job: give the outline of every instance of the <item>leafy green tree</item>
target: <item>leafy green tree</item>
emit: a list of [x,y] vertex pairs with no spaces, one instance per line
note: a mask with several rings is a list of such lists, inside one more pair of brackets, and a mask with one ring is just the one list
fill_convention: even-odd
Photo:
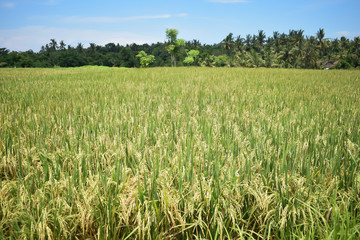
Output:
[[272,67],[273,58],[273,54],[271,50],[267,50],[265,54],[265,67],[270,68]]
[[147,55],[145,51],[140,51],[138,55],[135,56],[138,58],[139,58],[141,67],[147,67],[147,66],[155,61],[155,57],[152,55]]
[[130,46],[125,46],[127,47],[124,47],[120,50],[119,55],[120,67],[138,67],[139,65],[139,64],[136,58],[136,53],[133,51],[132,51]]
[[9,64],[6,62],[8,61],[7,57],[8,57],[9,50],[5,48],[0,48],[0,67],[5,67]]
[[213,55],[206,55],[206,56],[203,61],[202,60],[201,66],[212,67],[216,66],[215,65],[215,56]]
[[25,52],[22,52],[18,54],[20,58],[17,64],[18,64],[19,67],[27,68],[36,66],[35,65],[34,62],[35,57],[35,53],[31,50],[29,50]]
[[357,58],[360,58],[360,37],[355,37],[353,42],[354,44],[354,53],[356,54]]
[[188,65],[192,65],[195,61],[195,60],[199,54],[199,51],[197,50],[191,50],[187,52],[187,56],[184,60],[184,63]]
[[215,56],[214,58],[215,66],[220,67],[229,66],[229,57],[227,55],[223,54],[224,55]]
[[76,67],[83,66],[87,64],[85,57],[77,52],[78,51],[73,48],[70,48],[65,51],[60,53],[58,61],[59,66],[64,67]]
[[[248,34],[244,40],[239,35],[236,39],[230,32],[219,44],[201,44],[198,40],[186,41],[177,38],[179,30],[171,29],[166,30],[167,41],[150,44],[131,44],[124,46],[110,42],[104,46],[96,45],[92,42],[87,49],[80,43],[72,47],[62,41],[58,42],[54,39],[50,39],[49,43],[41,47],[40,52],[12,52],[0,47],[0,67],[51,67],[59,65],[65,67],[87,65],[85,64],[98,65],[129,67],[163,66],[171,65],[176,66],[177,60],[181,60],[180,64],[189,65],[215,66],[274,67],[297,68],[320,68],[322,62],[328,60],[333,62],[338,61],[335,68],[360,68],[360,38],[349,39],[344,36],[335,40],[326,39],[324,29],[320,28],[316,35],[304,37],[304,30],[290,30],[287,34],[276,32],[266,38],[265,33],[261,30],[256,34],[252,35]],[[150,56],[135,57],[142,51],[152,54],[155,59],[153,63],[148,63]],[[194,50],[198,50],[200,54],[194,54]],[[181,51],[185,49],[194,49],[190,51]]]
[[178,31],[177,29],[167,29],[166,32],[166,36],[169,41],[169,44],[166,49],[171,56],[171,66],[176,67],[176,56],[181,50],[185,45],[185,40],[181,39],[177,39]]
[[259,54],[253,49],[251,49],[249,54],[250,60],[250,61],[252,65],[251,67],[261,67],[263,65],[263,61]]

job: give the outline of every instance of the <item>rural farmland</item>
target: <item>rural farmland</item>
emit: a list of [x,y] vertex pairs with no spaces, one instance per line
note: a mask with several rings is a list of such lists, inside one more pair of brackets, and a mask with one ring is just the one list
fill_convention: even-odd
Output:
[[0,69],[0,239],[9,239],[360,239],[360,75],[358,70],[338,70],[334,71],[287,69],[205,68],[191,67],[134,69],[99,67],[82,67],[78,68],[24,69]]

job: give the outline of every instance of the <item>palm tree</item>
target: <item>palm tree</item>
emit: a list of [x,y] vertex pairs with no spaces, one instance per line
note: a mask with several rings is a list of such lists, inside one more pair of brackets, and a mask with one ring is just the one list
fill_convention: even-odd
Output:
[[340,42],[336,37],[336,39],[332,41],[331,46],[331,52],[335,53],[333,54],[338,54],[340,51]]
[[96,50],[96,44],[94,43],[90,43],[89,51],[89,55],[92,57],[95,56]]
[[296,67],[299,66],[299,61],[301,58],[302,57],[303,43],[304,38],[303,37],[303,30],[290,30],[289,33],[288,38],[288,42],[289,42],[288,46],[290,50],[290,54],[292,61],[291,60],[292,66]]
[[257,52],[259,50],[258,46],[258,42],[257,35],[253,34],[255,35],[252,35],[251,40],[251,44],[252,48],[256,50]]
[[358,58],[360,58],[360,37],[355,37],[353,42],[354,44],[354,49],[355,47],[354,51]]
[[83,54],[84,52],[83,44],[82,43],[78,43],[77,47],[76,48],[76,49],[79,54]]
[[325,33],[323,28],[320,28],[318,32],[316,34],[317,40],[318,38],[318,43],[320,51],[320,57],[323,58],[324,54],[324,41]]
[[349,39],[348,39],[344,36],[343,35],[340,39],[340,44],[341,54],[340,54],[342,58],[345,55],[349,54]]
[[280,33],[278,31],[274,31],[273,33],[273,37],[274,41],[275,52],[279,52],[280,50],[280,42],[279,37],[280,39]]
[[290,30],[289,33],[289,41],[292,47],[296,46],[300,48],[302,47],[303,42],[304,38],[303,35],[304,31],[302,30]]
[[196,49],[197,48],[201,47],[201,44],[199,40],[193,39],[190,43],[191,46],[192,44],[192,47]]
[[238,36],[237,37],[235,41],[236,49],[236,50],[240,52],[241,53],[242,53],[244,44],[244,40],[240,35]]
[[317,47],[316,46],[316,39],[313,37],[309,37],[305,42],[303,52],[303,59],[305,67],[306,68],[317,68],[318,51]]
[[232,55],[233,48],[234,44],[234,40],[232,32],[231,34],[230,32],[222,42],[223,46],[224,46],[225,50],[229,56]]
[[265,41],[266,36],[263,30],[259,30],[258,33],[257,40],[260,47],[261,50]]
[[50,42],[49,47],[52,51],[56,51],[58,47],[57,43],[55,39],[50,39]]
[[304,41],[304,34],[303,36],[304,30],[300,29],[301,30],[298,30],[296,35],[297,41],[299,48],[300,52],[302,50]]
[[280,35],[281,34],[277,31],[274,31],[273,34],[274,41],[275,40],[279,39]]
[[251,36],[252,35],[248,34],[246,36],[245,42],[246,46],[246,50],[249,51],[251,48]]
[[66,45],[62,39],[59,44],[59,48],[62,52],[64,49],[65,51]]

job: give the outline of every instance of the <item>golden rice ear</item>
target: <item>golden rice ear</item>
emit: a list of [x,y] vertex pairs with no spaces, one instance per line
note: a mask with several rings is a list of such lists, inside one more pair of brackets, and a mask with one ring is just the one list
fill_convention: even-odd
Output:
[[6,154],[5,148],[1,141],[0,142],[0,146],[4,154]]

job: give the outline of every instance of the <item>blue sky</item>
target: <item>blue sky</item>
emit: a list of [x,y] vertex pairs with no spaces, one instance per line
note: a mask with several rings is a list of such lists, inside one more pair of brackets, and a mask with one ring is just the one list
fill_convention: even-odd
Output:
[[179,30],[179,37],[188,40],[196,39],[208,44],[218,43],[231,32],[236,35],[256,34],[260,30],[264,30],[267,35],[272,35],[273,31],[287,32],[291,29],[303,29],[305,35],[315,35],[319,28],[324,28],[326,38],[337,38],[345,36],[351,39],[356,36],[360,36],[360,0],[304,0],[300,1],[286,0],[185,0],[178,1],[164,0],[89,0],[85,1],[75,0],[0,0],[0,48],[5,47],[11,50],[24,51],[30,49],[37,51],[53,37],[58,41],[64,40],[66,44],[76,46],[78,42],[84,43],[85,47],[91,42],[101,45],[112,42],[124,45],[130,43],[152,43],[165,41],[165,29],[170,28],[175,28]]

